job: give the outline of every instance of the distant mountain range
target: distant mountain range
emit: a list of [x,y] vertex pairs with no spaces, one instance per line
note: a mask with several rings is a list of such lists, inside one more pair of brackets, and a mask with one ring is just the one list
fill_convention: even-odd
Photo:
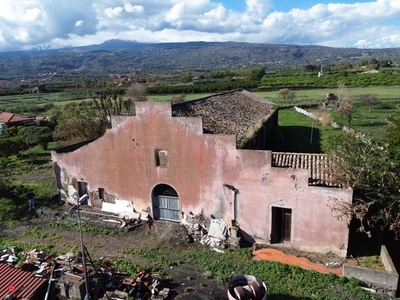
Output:
[[240,69],[260,66],[271,70],[284,67],[297,66],[308,64],[318,65],[337,64],[344,62],[356,63],[360,60],[374,58],[379,59],[389,59],[395,62],[400,62],[400,48],[372,49],[344,48],[338,48],[310,45],[282,45],[229,42],[197,42],[175,43],[140,43],[135,41],[115,40],[110,40],[101,44],[77,47],[67,47],[59,49],[45,49],[37,50],[0,52],[0,78],[51,72],[64,73],[124,73],[135,72],[158,74],[190,72],[206,72],[214,70]]

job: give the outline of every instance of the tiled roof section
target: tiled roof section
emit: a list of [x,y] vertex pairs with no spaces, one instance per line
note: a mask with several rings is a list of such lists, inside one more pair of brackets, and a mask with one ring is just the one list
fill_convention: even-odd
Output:
[[176,117],[201,117],[202,119],[204,133],[221,134],[236,135],[237,145],[238,146],[257,129],[262,125],[262,121],[266,119],[269,113],[273,110],[274,104],[254,95],[247,91],[241,89],[234,91],[215,95],[201,99],[174,104],[172,106],[172,115]]
[[21,269],[12,267],[6,263],[0,263],[0,299],[4,299],[9,294],[8,289],[11,285],[16,289],[13,295],[16,296],[16,299],[30,299],[41,286],[46,283],[46,280],[39,278],[34,277],[32,272],[25,271]]
[[0,122],[4,123],[8,123],[12,118],[14,114],[7,112],[0,112]]
[[10,113],[8,112],[3,111],[1,112],[0,113],[0,122],[3,123],[9,123],[26,121],[30,121],[33,119],[32,117],[19,114]]
[[296,169],[308,169],[309,175],[309,185],[318,186],[343,187],[333,182],[331,174],[331,168],[332,164],[327,155],[323,154],[297,153],[294,153],[272,152],[272,166],[275,167],[287,168]]

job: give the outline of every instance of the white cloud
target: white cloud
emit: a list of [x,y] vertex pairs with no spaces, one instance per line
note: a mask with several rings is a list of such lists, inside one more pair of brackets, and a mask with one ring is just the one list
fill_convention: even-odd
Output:
[[254,16],[264,17],[267,13],[271,6],[269,2],[270,1],[260,0],[246,0],[246,11],[250,14]]
[[41,14],[41,10],[40,9],[35,7],[36,8],[28,9],[26,11],[26,19],[24,19],[28,22],[32,22],[36,21],[40,14]]
[[165,14],[165,20],[172,23],[178,21],[183,18],[185,13],[186,5],[185,3],[181,2],[182,3],[178,3],[173,6],[170,11]]
[[17,28],[15,31],[14,36],[16,40],[21,41],[23,42],[28,40],[29,36],[29,34],[25,28]]
[[84,21],[82,20],[78,20],[75,24],[74,26],[77,27],[79,27],[83,25],[84,23]]
[[308,9],[297,9],[293,0],[293,9],[286,12],[273,11],[273,2],[282,0],[242,0],[246,8],[241,12],[230,9],[220,1],[214,0],[75,0],[64,1],[43,0],[0,0],[0,50],[28,48],[40,45],[50,45],[54,47],[99,43],[111,38],[130,39],[145,42],[171,42],[201,40],[208,41],[238,41],[266,43],[317,44],[329,46],[382,47],[400,47],[400,0],[371,0],[367,2],[342,3],[318,4]]
[[128,3],[124,5],[124,8],[126,12],[131,13],[143,13],[144,11],[144,7],[140,5],[132,5],[129,3]]
[[110,18],[114,18],[119,16],[123,10],[123,8],[121,7],[117,7],[113,8],[109,7],[110,8],[106,8],[104,12],[107,17]]

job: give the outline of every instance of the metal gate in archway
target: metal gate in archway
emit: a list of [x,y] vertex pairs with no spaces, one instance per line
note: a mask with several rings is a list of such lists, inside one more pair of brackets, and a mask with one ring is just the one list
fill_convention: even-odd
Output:
[[153,191],[153,211],[155,219],[160,219],[172,221],[180,221],[180,203],[179,198],[177,192],[173,188],[169,186],[164,184],[160,184],[155,187]]

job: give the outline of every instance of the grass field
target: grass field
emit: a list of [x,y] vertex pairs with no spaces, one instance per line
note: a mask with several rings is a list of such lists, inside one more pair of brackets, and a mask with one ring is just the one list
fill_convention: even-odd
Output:
[[[357,109],[351,122],[350,127],[357,131],[369,135],[372,139],[381,140],[385,137],[386,119],[389,115],[396,113],[400,113],[400,86],[390,87],[377,87],[355,88],[349,88],[348,90],[355,102]],[[324,100],[327,93],[333,93],[337,95],[337,89],[317,89],[315,90],[302,90],[296,91],[296,99],[293,101],[283,101],[279,96],[278,91],[270,92],[255,92],[255,94],[271,101],[281,106],[290,105],[313,104],[320,104]],[[280,126],[304,126],[304,122],[303,117],[299,117],[295,112],[291,113],[280,111],[279,118]],[[375,94],[379,102],[369,110],[361,105],[361,95],[365,94]],[[332,120],[340,124],[347,125],[346,120],[333,110],[324,110],[325,113],[329,113]],[[322,128],[317,128],[321,135],[321,143],[329,137],[331,133]],[[318,150],[315,144],[312,149]],[[310,119],[306,118],[310,124]],[[316,112],[316,109],[310,111]],[[309,146],[304,149],[309,149]],[[324,136],[328,134],[328,137]]]
[[278,126],[274,131],[272,135],[271,145],[269,149],[274,151],[285,152],[318,153],[323,153],[325,144],[328,139],[339,130],[329,126],[325,126],[320,123],[297,112],[292,108],[285,109],[279,109],[279,115]]
[[[400,102],[400,86],[381,86],[379,87],[364,87],[348,88],[348,90],[355,101],[359,101],[361,95],[366,94],[375,94],[380,101],[395,101]],[[308,90],[293,90],[296,94],[296,98],[293,103],[322,103],[328,93],[333,93],[337,95],[338,91],[337,89],[310,89]],[[283,101],[279,96],[279,91],[273,91],[271,92],[253,92],[257,95],[267,99],[278,104],[291,104],[293,101],[289,100]]]

